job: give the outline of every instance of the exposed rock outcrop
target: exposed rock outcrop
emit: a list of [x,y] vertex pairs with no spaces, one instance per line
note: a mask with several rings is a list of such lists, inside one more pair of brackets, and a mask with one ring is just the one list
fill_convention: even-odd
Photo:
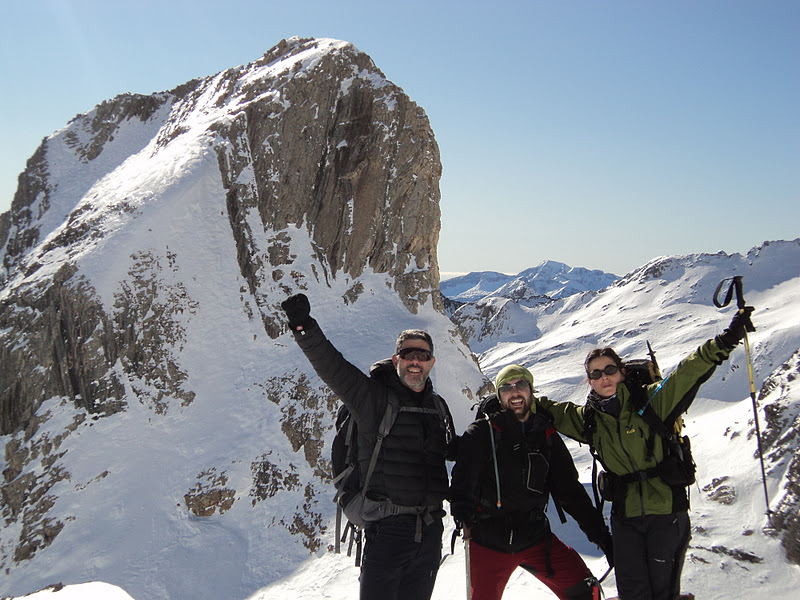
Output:
[[[6,448],[1,486],[4,537],[0,542],[0,569],[8,572],[51,545],[75,515],[53,516],[54,490],[77,478],[70,493],[85,494],[118,479],[125,466],[76,475],[69,469],[69,435],[93,435],[109,417],[126,415],[127,428],[138,422],[149,442],[125,439],[123,423],[114,443],[158,447],[174,426],[197,427],[194,412],[228,404],[264,398],[263,410],[275,410],[274,438],[251,455],[190,461],[164,509],[181,508],[196,518],[219,518],[240,510],[260,508],[280,495],[291,508],[276,514],[268,525],[282,527],[313,552],[321,546],[326,512],[316,498],[329,470],[323,451],[336,400],[305,373],[284,369],[287,354],[280,302],[292,290],[320,289],[342,306],[352,306],[363,297],[387,294],[411,316],[424,305],[441,313],[436,252],[440,223],[438,182],[441,172],[438,148],[425,112],[382,74],[369,57],[343,41],[292,38],[279,43],[257,61],[150,96],[126,94],[102,103],[43,141],[21,175],[10,213],[0,216],[0,438]],[[253,381],[254,366],[244,376],[236,363],[248,363],[242,339],[270,355],[262,381]],[[204,356],[207,340],[245,330],[236,342],[214,348],[233,365],[211,379],[219,357]],[[202,452],[203,446],[174,441],[183,460]],[[228,319],[232,324],[219,330],[217,323]]]

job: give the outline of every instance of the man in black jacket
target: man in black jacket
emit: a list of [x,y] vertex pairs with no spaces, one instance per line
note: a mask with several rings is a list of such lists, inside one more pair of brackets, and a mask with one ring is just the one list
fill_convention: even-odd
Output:
[[398,336],[394,355],[373,365],[368,376],[346,360],[324,335],[316,321],[310,315],[310,302],[304,294],[290,296],[282,304],[295,339],[319,376],[349,409],[358,427],[358,458],[363,480],[371,458],[379,425],[385,413],[390,394],[399,401],[400,408],[393,426],[383,441],[378,461],[370,479],[367,494],[373,512],[382,515],[365,526],[365,543],[360,576],[360,600],[428,600],[432,593],[440,562],[444,511],[441,504],[448,494],[448,477],[445,461],[454,459],[453,422],[445,403],[433,390],[429,374],[435,362],[432,339],[426,331],[409,329]]
[[598,583],[579,554],[552,534],[545,512],[550,494],[576,520],[587,537],[604,551],[610,563],[611,537],[601,514],[594,506],[578,478],[570,453],[549,419],[533,397],[533,377],[527,368],[511,364],[500,371],[495,381],[500,404],[493,411],[487,401],[486,417],[473,422],[460,439],[456,463],[452,471],[451,511],[456,522],[463,525],[469,543],[471,600],[499,600],[512,573],[519,566],[536,576],[561,599],[590,600]]

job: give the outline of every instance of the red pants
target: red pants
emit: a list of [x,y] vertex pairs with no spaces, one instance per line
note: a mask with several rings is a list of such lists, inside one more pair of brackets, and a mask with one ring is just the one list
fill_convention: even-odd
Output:
[[500,600],[510,576],[517,567],[521,567],[532,574],[551,590],[561,600],[584,598],[592,599],[593,575],[579,554],[573,549],[567,546],[553,534],[550,551],[550,564],[553,574],[548,577],[546,562],[546,541],[518,553],[504,553],[492,550],[470,541],[470,568],[471,596],[472,600]]

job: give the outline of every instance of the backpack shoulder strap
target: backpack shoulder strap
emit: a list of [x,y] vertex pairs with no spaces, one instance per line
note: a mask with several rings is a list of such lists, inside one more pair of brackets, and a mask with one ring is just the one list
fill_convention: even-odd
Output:
[[443,399],[438,394],[434,393],[433,396],[434,403],[442,421],[445,427],[446,441],[449,444],[455,437],[455,428],[452,416]]
[[436,409],[407,406],[401,406],[399,398],[393,390],[389,389],[387,395],[387,406],[378,428],[375,445],[371,456],[370,461],[361,490],[361,495],[366,495],[369,482],[376,466],[383,441],[392,428],[399,412],[411,412],[427,414],[438,414],[442,419],[445,425],[448,444],[451,441],[454,429],[452,419],[442,399],[437,394],[433,394]]
[[365,496],[368,488],[369,482],[374,471],[384,438],[388,435],[395,421],[400,408],[399,400],[393,391],[389,390],[387,397],[387,403],[386,410],[379,425],[375,444],[372,453],[369,464],[361,490],[361,495]]
[[595,448],[593,441],[594,436],[597,430],[596,409],[591,403],[587,402],[584,409],[584,438],[586,439],[592,459],[592,474],[591,478],[593,494],[595,502],[595,506],[602,512],[604,504],[604,499],[600,493],[598,483],[598,470],[597,466],[598,462],[608,471],[600,459],[600,457]]
[[652,407],[648,406],[641,416],[651,428],[651,434],[648,446],[651,453],[653,452],[652,445],[652,439],[656,433],[660,435],[664,443],[671,447],[674,452],[681,456],[683,452],[680,445],[680,436],[674,427],[674,420],[672,420],[672,425],[669,425],[656,414]]
[[411,412],[425,414],[434,414],[439,416],[445,428],[446,440],[448,444],[455,438],[454,429],[454,425],[451,414],[447,408],[444,401],[439,395],[434,393],[433,396],[434,409],[424,407],[406,406],[399,406],[398,412]]
[[590,449],[590,453],[594,456],[595,453],[593,439],[597,430],[596,413],[596,409],[588,401],[584,408],[584,437]]
[[[551,412],[540,405],[536,404],[536,412],[531,417],[538,419],[543,423],[544,431],[545,445],[549,454],[546,459],[550,461],[555,436],[559,435],[557,434]],[[550,495],[560,520],[562,524],[567,524],[567,519],[564,510],[559,499],[551,490]]]
[[[497,499],[496,504],[497,509],[502,508],[501,485],[500,487],[499,470],[497,456],[497,445],[496,436],[494,432],[495,426],[491,419],[491,415],[486,414],[483,418],[486,420],[488,429],[492,454]],[[499,426],[497,431],[500,431]]]
[[353,442],[356,433],[355,420],[350,414],[348,419],[347,419],[345,436],[346,454],[345,461],[346,459],[346,464],[352,462],[356,459],[355,454],[355,445]]
[[649,426],[654,431],[664,438],[668,438],[672,436],[672,434],[664,421],[657,414],[650,404],[648,403],[640,413],[642,417]]
[[536,410],[530,416],[529,426],[533,429],[540,431],[543,437],[544,444],[549,451],[552,447],[552,442],[551,437],[556,431],[551,414],[542,407],[537,405]]

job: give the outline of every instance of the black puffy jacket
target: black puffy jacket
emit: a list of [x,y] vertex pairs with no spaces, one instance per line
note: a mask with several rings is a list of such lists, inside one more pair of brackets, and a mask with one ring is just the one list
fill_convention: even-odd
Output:
[[[445,422],[436,414],[425,414],[401,411],[398,415],[389,435],[384,440],[378,462],[370,482],[368,494],[373,499],[389,498],[393,503],[403,506],[439,506],[448,496],[448,477],[445,460],[454,460],[454,443],[447,444],[454,427],[449,411]],[[429,379],[423,392],[415,393],[402,384],[390,359],[379,361],[372,366],[369,376],[347,361],[325,336],[316,321],[312,319],[304,327],[303,331],[294,333],[297,342],[319,376],[349,409],[358,426],[359,462],[363,479],[366,472],[375,442],[377,429],[386,409],[390,388],[399,400],[400,404],[435,409],[434,393]]]
[[[502,552],[519,552],[545,540],[551,533],[545,512],[550,493],[556,498],[563,509],[575,519],[590,541],[604,547],[609,543],[610,534],[601,514],[596,510],[578,477],[571,455],[549,419],[540,412],[533,413],[524,428],[511,411],[500,411],[472,423],[460,439],[456,463],[452,471],[451,510],[454,518],[470,527],[472,539],[478,544]],[[497,455],[500,495],[499,507],[490,433],[491,426]]]

